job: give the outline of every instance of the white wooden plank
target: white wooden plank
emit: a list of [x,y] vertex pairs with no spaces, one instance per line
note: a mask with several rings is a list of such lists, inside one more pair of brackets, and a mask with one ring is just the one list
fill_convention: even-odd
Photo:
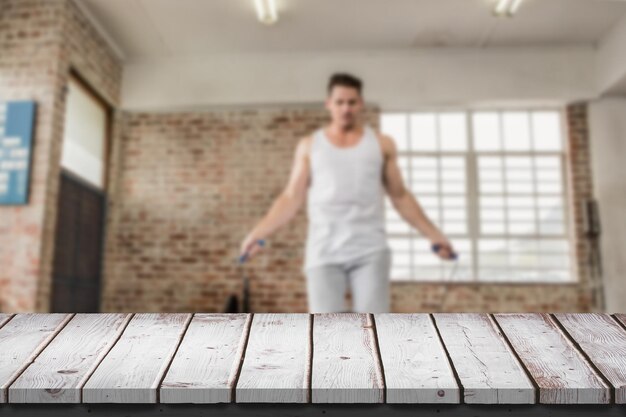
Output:
[[75,315],[35,360],[15,381],[9,388],[9,403],[81,403],[81,387],[119,337],[132,315],[128,314],[101,314],[81,313]]
[[138,313],[131,320],[121,337],[97,368],[83,387],[83,403],[157,403],[157,388],[180,342],[186,327],[192,318],[192,314],[182,313]]
[[14,314],[4,313],[0,313],[0,328],[10,320],[13,315]]
[[374,319],[385,379],[387,403],[460,403],[460,391],[449,361],[429,314],[423,313],[376,313]]
[[310,314],[297,313],[281,314],[258,314],[254,314],[244,360],[236,388],[236,402],[308,403],[309,399],[311,354],[310,341],[311,321]]
[[610,315],[602,313],[556,313],[555,316],[572,338],[587,355],[598,369],[615,388],[615,402],[619,404],[626,404],[626,330],[615,321]]
[[626,327],[626,313],[615,313],[613,315],[617,321],[621,323],[622,326]]
[[530,404],[535,402],[535,389],[522,367],[488,314],[484,313],[434,313],[433,317],[463,388],[463,399],[465,403],[480,404]]
[[47,345],[64,325],[72,318],[72,314],[56,313],[50,314],[34,313],[17,314],[0,329],[0,403],[7,403],[7,388]]
[[552,404],[610,403],[610,388],[599,378],[583,356],[571,343],[560,330],[547,313],[498,313],[494,316],[527,369],[539,387],[539,403]]
[[194,315],[183,340],[160,387],[160,403],[227,403],[232,401],[232,393],[243,355],[252,315],[244,313],[199,313]]
[[380,403],[384,401],[384,386],[381,365],[378,360],[371,318],[368,313],[315,313],[313,320],[313,350],[311,391],[313,403]]

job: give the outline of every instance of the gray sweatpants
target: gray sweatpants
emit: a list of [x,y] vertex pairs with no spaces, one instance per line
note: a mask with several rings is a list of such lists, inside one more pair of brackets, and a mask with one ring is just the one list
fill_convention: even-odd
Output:
[[350,288],[352,301],[352,311],[375,313],[390,312],[390,272],[392,257],[390,249],[386,249],[368,254],[349,262],[342,264],[326,264],[302,269],[306,275],[308,304],[310,313],[334,312],[348,312],[345,300],[346,289]]

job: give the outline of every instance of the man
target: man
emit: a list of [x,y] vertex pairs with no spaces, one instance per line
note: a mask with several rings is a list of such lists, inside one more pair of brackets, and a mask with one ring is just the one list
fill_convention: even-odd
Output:
[[392,138],[376,131],[362,120],[364,101],[362,95],[362,82],[351,74],[338,73],[331,76],[327,88],[326,108],[330,114],[330,123],[301,139],[297,145],[288,182],[267,213],[249,233],[240,245],[241,254],[250,258],[260,251],[264,239],[293,218],[306,199],[309,222],[304,264],[302,270],[306,276],[309,312],[345,312],[345,295],[348,285],[351,289],[353,312],[390,312],[390,288],[391,250],[387,243],[384,222],[384,196],[386,192],[401,217],[439,247],[438,256],[443,259],[453,259],[454,251],[449,241],[428,218],[410,191],[405,187],[397,161],[396,147]]

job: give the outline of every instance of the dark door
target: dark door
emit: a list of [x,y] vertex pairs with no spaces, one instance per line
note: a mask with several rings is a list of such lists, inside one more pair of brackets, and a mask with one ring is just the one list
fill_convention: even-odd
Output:
[[66,171],[62,171],[58,200],[57,227],[53,267],[52,312],[99,312],[100,304],[101,270],[103,244],[105,203],[105,193],[97,188]]

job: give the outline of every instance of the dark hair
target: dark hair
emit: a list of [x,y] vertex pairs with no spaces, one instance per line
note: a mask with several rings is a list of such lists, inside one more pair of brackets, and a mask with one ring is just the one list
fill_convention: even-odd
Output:
[[328,94],[330,94],[334,86],[340,85],[354,88],[361,94],[362,86],[362,81],[358,78],[350,74],[346,73],[335,73],[331,75],[329,80],[327,90]]

